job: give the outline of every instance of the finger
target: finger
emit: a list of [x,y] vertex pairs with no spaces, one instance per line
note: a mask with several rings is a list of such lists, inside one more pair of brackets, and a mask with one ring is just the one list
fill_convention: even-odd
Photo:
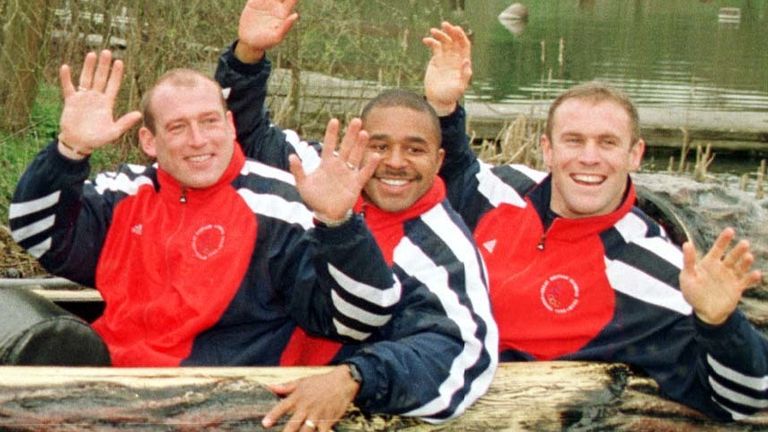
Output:
[[93,76],[97,58],[96,54],[93,52],[88,52],[84,60],[83,67],[80,74],[79,81],[79,87],[86,89],[90,89],[92,85]]
[[758,270],[754,270],[749,273],[742,279],[742,283],[745,289],[756,285],[762,282],[762,273]]
[[107,80],[109,76],[112,63],[112,53],[108,50],[102,50],[99,56],[95,74],[93,80],[92,86],[91,88],[98,91],[103,92],[106,86]]
[[427,46],[431,51],[433,56],[440,52],[442,46],[441,45],[437,40],[431,37],[426,37],[422,39],[423,44]]
[[[304,183],[306,176],[301,162],[298,156],[294,154],[289,156],[289,169],[294,178],[297,185]],[[283,395],[288,394],[292,392],[286,385],[282,385],[280,386],[274,386],[270,387],[270,390],[279,395]]]
[[721,260],[730,243],[735,235],[735,231],[731,228],[725,228],[720,234],[707,254],[706,258],[712,259]]
[[62,93],[64,100],[76,92],[76,91],[72,82],[71,77],[71,68],[65,64],[60,67],[59,73],[59,77],[60,83],[62,89]]
[[110,75],[106,86],[105,93],[108,97],[114,100],[116,98],[120,88],[122,79],[124,72],[124,65],[122,61],[116,60],[112,66],[112,70]]
[[461,72],[461,76],[463,81],[468,82],[471,78],[473,74],[472,68],[471,61],[467,59],[462,63]]
[[381,160],[381,154],[376,153],[369,154],[363,167],[358,171],[357,176],[358,184],[362,186],[373,176],[379,163]]
[[683,272],[690,272],[694,271],[696,262],[696,251],[694,246],[692,242],[688,241],[684,243],[682,248],[683,252]]
[[434,28],[430,30],[432,37],[442,44],[451,44],[453,41],[449,35],[445,32],[439,29]]
[[347,163],[358,169],[365,153],[369,138],[367,131],[359,130],[356,139],[353,143],[349,143],[351,147],[347,159]]
[[286,34],[288,33],[298,18],[298,13],[293,13],[284,20],[281,24],[278,32],[280,36],[280,40],[284,39]]
[[325,133],[323,143],[323,147],[321,155],[321,159],[327,159],[334,156],[334,152],[336,151],[336,147],[338,142],[339,124],[339,120],[334,118],[328,122]]
[[733,268],[738,272],[744,274],[748,272],[754,262],[754,257],[751,252],[747,252],[740,257],[738,261],[734,264]]
[[[297,387],[297,381],[291,381],[291,382],[276,384],[267,386],[268,389],[279,396],[285,396],[285,395],[293,392]],[[293,156],[298,160],[298,156],[294,155],[289,156],[289,161]]]
[[139,122],[142,118],[142,114],[138,111],[132,111],[120,117],[115,123],[115,127],[117,131],[119,131],[118,137],[121,136]]
[[444,21],[442,29],[447,35],[449,35],[454,43],[463,48],[468,48],[472,46],[469,39],[461,26],[451,24]]
[[723,260],[723,264],[730,267],[738,268],[740,262],[746,254],[750,254],[750,246],[748,240],[741,240],[726,254]]
[[275,425],[280,418],[281,418],[291,410],[293,406],[293,401],[288,399],[284,399],[277,404],[266,414],[262,420],[262,427],[269,428]]
[[304,412],[295,412],[291,417],[286,423],[285,427],[283,428],[283,432],[294,432],[301,431],[314,432],[314,428],[309,427],[304,425],[307,417]]
[[341,147],[337,150],[340,158],[344,161],[347,161],[357,166],[361,158],[361,152],[358,151],[358,158],[355,160],[350,160],[350,156],[353,150],[357,147],[362,129],[362,121],[358,118],[353,118],[350,122],[344,135]]

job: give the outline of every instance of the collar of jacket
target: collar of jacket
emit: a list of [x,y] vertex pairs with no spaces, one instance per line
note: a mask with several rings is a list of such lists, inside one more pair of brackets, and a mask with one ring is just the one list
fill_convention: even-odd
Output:
[[[632,209],[636,200],[636,191],[630,176],[627,180],[627,187],[621,205],[611,213],[599,216],[580,218],[567,218],[558,216],[546,231],[548,238],[556,237],[565,240],[573,240],[597,234],[612,226]],[[543,224],[545,213],[550,204],[551,194],[551,175],[548,175],[542,182],[528,193],[526,198],[536,210]]]
[[389,212],[381,209],[361,196],[354,208],[355,212],[359,213],[363,213],[367,224],[373,230],[379,227],[390,225],[399,224],[419,216],[427,211],[445,199],[446,193],[445,185],[441,178],[436,176],[432,187],[410,207],[404,210],[397,212]]
[[215,184],[205,188],[200,189],[184,187],[172,176],[161,168],[158,168],[158,182],[160,186],[159,194],[165,199],[169,199],[177,201],[184,199],[186,203],[196,203],[217,192],[223,187],[227,187],[239,174],[245,163],[246,159],[238,143],[234,141],[234,149],[232,157],[228,166],[221,177]]

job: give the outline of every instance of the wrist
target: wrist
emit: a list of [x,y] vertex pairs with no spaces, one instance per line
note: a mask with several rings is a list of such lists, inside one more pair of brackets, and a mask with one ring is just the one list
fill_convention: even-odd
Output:
[[66,142],[63,138],[62,140],[61,133],[58,138],[58,144],[57,148],[60,154],[64,156],[69,159],[76,160],[82,160],[91,155],[93,149],[87,148],[79,148],[81,147]]
[[235,45],[233,52],[236,59],[245,64],[253,64],[257,63],[263,59],[265,54],[265,50],[259,49],[243,43],[239,39]]
[[338,227],[344,224],[352,218],[354,212],[350,208],[343,216],[339,217],[330,217],[319,213],[315,211],[313,214],[315,221],[329,228],[333,228]]
[[449,115],[453,113],[456,109],[458,104],[456,100],[448,103],[443,102],[439,102],[427,99],[427,101],[433,108],[438,116],[439,117],[444,117]]

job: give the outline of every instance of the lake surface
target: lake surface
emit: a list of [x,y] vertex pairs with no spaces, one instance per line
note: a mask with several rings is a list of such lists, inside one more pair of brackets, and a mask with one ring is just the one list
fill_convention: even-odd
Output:
[[[519,28],[509,28],[498,21],[498,14],[513,2],[498,0],[466,0],[463,18],[470,26],[474,43],[473,59],[475,75],[471,97],[498,102],[511,101],[549,100],[573,84],[592,79],[606,80],[626,90],[639,105],[660,105],[712,110],[743,111],[768,111],[768,0],[544,0],[524,2],[530,11],[528,21]],[[718,12],[724,6],[740,8],[741,18],[737,24],[720,22]]]

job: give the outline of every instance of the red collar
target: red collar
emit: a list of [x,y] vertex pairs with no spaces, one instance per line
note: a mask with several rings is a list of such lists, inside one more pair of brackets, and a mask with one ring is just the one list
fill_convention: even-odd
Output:
[[397,212],[389,212],[381,209],[374,204],[366,200],[361,196],[354,208],[355,212],[363,213],[367,223],[372,230],[388,225],[399,224],[419,216],[444,200],[446,196],[446,191],[444,181],[439,177],[435,177],[432,187],[420,198],[412,205],[408,208]]
[[180,200],[182,196],[186,197],[187,203],[191,200],[198,201],[228,185],[238,176],[245,163],[245,157],[238,143],[234,141],[234,151],[228,167],[220,178],[215,184],[205,188],[199,189],[184,187],[172,176],[161,168],[158,168],[158,181],[160,185],[160,192],[161,196],[174,200]]

